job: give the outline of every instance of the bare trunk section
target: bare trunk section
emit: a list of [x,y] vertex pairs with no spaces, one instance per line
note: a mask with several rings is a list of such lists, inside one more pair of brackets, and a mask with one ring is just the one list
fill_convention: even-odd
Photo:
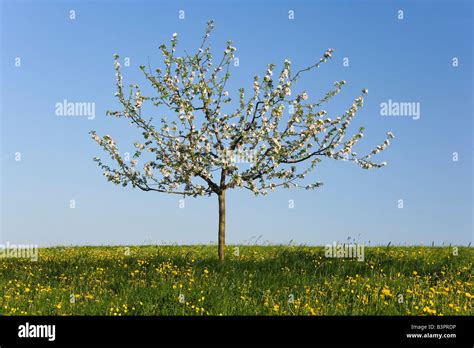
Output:
[[218,239],[218,256],[220,261],[224,260],[225,238],[225,192],[224,190],[218,193],[219,211],[219,218]]

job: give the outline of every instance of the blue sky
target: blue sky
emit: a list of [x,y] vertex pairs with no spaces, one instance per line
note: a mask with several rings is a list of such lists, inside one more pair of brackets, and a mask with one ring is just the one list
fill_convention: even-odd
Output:
[[[215,19],[216,28],[211,37],[215,55],[219,54],[228,39],[233,40],[240,66],[232,69],[230,92],[241,86],[250,88],[254,74],[263,74],[267,63],[281,64],[288,57],[295,68],[307,66],[318,60],[327,48],[334,48],[334,58],[318,70],[305,76],[298,85],[315,98],[323,96],[336,80],[347,80],[347,86],[326,109],[335,115],[342,113],[363,88],[370,89],[363,108],[352,123],[353,132],[362,124],[366,127],[365,137],[356,151],[363,153],[384,140],[386,131],[391,130],[396,136],[390,148],[377,157],[389,164],[381,170],[365,171],[349,163],[326,160],[310,175],[326,185],[315,191],[282,190],[265,197],[256,197],[246,190],[229,192],[227,196],[227,243],[242,243],[261,235],[260,242],[322,244],[354,238],[360,242],[375,244],[443,244],[468,244],[473,238],[472,135],[473,100],[472,33],[473,14],[471,1],[233,1],[205,1],[176,2],[110,1],[1,1],[1,242],[49,245],[176,243],[190,244],[217,241],[217,198],[186,198],[184,210],[179,208],[180,197],[121,188],[107,182],[91,158],[103,154],[87,133],[93,128],[100,134],[111,134],[123,151],[132,151],[132,142],[138,139],[126,122],[105,116],[105,110],[117,108],[112,54],[130,58],[131,66],[123,69],[125,83],[144,82],[138,65],[160,63],[159,44],[168,42],[173,32],[179,33],[179,47],[189,50],[197,49],[207,20]],[[65,99],[75,102],[95,102],[96,118],[55,116],[55,104]],[[380,115],[380,103],[391,101],[420,103],[421,117],[417,120],[407,117],[384,117]],[[69,10],[75,10],[76,20],[69,19]],[[180,9],[185,11],[185,20],[178,19]],[[74,209],[68,208],[71,198],[77,203]],[[14,66],[16,57],[21,58],[21,67]],[[21,161],[15,161],[15,152],[21,152]],[[399,10],[403,10],[404,20],[397,19]],[[399,198],[404,200],[403,210],[398,208]],[[295,208],[289,209],[288,200],[294,200]],[[290,10],[294,10],[294,20],[287,18]],[[459,160],[453,162],[453,152],[458,152]],[[459,66],[453,67],[453,57],[458,58]],[[344,57],[349,58],[349,66],[343,66]]]

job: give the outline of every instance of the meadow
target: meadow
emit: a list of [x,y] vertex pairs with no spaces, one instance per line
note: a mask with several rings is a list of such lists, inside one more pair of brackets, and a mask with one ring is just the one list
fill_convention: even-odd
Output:
[[326,258],[323,247],[288,246],[238,246],[238,256],[234,245],[227,247],[226,262],[217,261],[216,246],[202,246],[67,247],[41,248],[37,262],[18,259],[0,259],[0,314],[5,315],[288,315],[473,315],[473,249],[459,246],[456,253],[452,247],[365,247],[365,260]]

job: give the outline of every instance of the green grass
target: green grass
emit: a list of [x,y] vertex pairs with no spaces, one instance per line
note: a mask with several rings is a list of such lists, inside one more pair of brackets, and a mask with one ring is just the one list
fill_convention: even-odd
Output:
[[412,315],[473,315],[473,285],[472,262],[474,254],[471,248],[459,247],[457,255],[453,255],[453,247],[377,247],[365,248],[365,261],[325,258],[323,247],[253,246],[239,246],[239,257],[233,255],[234,246],[227,247],[227,260],[222,264],[216,259],[216,246],[138,246],[129,248],[129,254],[125,247],[63,247],[40,249],[38,262],[16,259],[0,259],[0,313],[7,315]]

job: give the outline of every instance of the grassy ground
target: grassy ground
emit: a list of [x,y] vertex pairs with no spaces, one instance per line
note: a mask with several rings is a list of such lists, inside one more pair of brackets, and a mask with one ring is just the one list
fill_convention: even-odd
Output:
[[15,259],[0,259],[0,313],[8,315],[237,315],[448,315],[473,314],[473,280],[472,265],[474,253],[472,249],[460,247],[456,257],[452,248],[404,247],[379,247],[365,248],[365,261],[326,258],[322,247],[239,246],[239,257],[233,255],[234,247],[228,247],[226,261],[222,264],[216,259],[216,246],[141,246],[137,247],[81,247],[40,249],[38,262]]

